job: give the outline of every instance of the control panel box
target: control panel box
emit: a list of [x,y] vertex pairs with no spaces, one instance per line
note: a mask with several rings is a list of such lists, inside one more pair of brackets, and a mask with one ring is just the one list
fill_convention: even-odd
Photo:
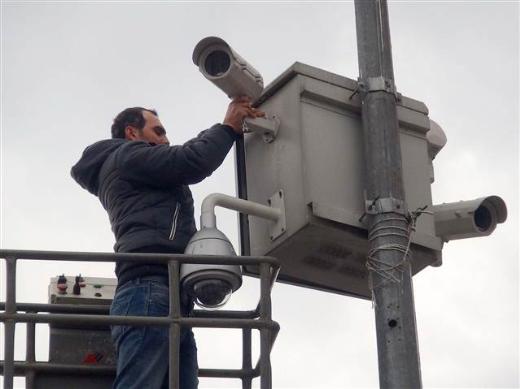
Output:
[[[102,374],[68,374],[64,372],[42,371],[35,374],[34,389],[68,388],[83,389],[111,389],[114,380],[116,359],[109,326],[101,325],[69,323],[64,322],[59,324],[50,324],[49,349],[49,362],[60,364],[67,364],[104,367]],[[81,306],[88,305],[93,314],[108,314],[110,305],[114,297],[117,280],[110,278],[89,277],[66,275],[51,278],[48,290],[48,297],[51,304],[63,306],[66,313],[88,314],[81,311]]]
[[[49,303],[54,304],[75,304],[98,305],[110,305],[114,297],[117,284],[117,279],[111,278],[89,277],[63,275],[62,276],[52,277],[49,286]],[[75,281],[79,277],[78,282]]]

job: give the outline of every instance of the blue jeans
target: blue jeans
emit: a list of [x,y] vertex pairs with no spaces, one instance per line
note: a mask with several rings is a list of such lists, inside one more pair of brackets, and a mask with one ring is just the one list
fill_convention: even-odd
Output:
[[[111,333],[117,356],[117,375],[112,389],[168,389],[169,351],[169,332],[168,327],[153,326],[112,326]],[[110,311],[110,315],[131,316],[167,316],[169,312],[169,290],[167,282],[162,282],[153,276],[146,276],[129,281],[118,287]],[[193,333],[191,328],[181,328],[180,353],[180,375],[179,380],[181,389],[196,389],[198,385],[198,373],[197,350]]]

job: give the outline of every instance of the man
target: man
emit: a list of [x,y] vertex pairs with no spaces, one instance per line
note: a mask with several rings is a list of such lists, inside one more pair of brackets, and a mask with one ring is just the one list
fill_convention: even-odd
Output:
[[[243,97],[232,100],[229,106],[222,124],[217,124],[181,146],[170,146],[165,130],[155,111],[138,107],[125,109],[114,120],[112,127],[112,139],[103,140],[88,147],[77,164],[72,168],[71,175],[82,187],[98,197],[103,206],[107,210],[116,241],[114,248],[116,252],[163,253],[183,253],[188,242],[196,230],[193,212],[193,200],[188,185],[200,182],[220,166],[235,141],[242,133],[242,122],[247,117],[258,117],[264,114],[251,107],[249,98]],[[118,389],[168,388],[168,327],[144,327],[112,326],[112,335],[117,355],[117,374],[113,388]],[[117,262],[116,269],[118,284],[110,312],[114,315],[147,316],[167,316],[169,309],[168,272],[167,266],[157,263],[138,264],[127,262]],[[198,386],[198,369],[195,341],[191,329],[183,328],[181,332],[180,349],[180,385],[182,389],[192,389]],[[183,302],[181,312],[187,315],[193,306],[193,302]]]

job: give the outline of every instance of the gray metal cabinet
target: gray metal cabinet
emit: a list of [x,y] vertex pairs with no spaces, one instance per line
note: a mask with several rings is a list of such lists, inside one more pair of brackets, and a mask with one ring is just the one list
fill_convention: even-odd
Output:
[[[367,252],[367,227],[363,218],[365,212],[364,181],[364,150],[360,102],[356,81],[300,63],[295,63],[264,90],[259,107],[280,120],[280,127],[275,140],[268,144],[259,133],[245,134],[245,152],[248,199],[265,205],[274,194],[282,193],[286,213],[286,230],[277,237],[271,235],[269,222],[254,217],[249,219],[251,255],[271,255],[283,261],[279,281],[366,298],[370,297],[365,265]],[[426,134],[430,128],[427,107],[421,102],[400,95],[398,111],[405,191],[408,211],[432,205],[430,184],[433,179],[433,171]],[[412,233],[413,269],[414,274],[429,265],[441,263],[442,242],[436,235],[433,215],[423,214],[417,221],[416,231]],[[255,269],[246,267],[245,272],[254,275]]]

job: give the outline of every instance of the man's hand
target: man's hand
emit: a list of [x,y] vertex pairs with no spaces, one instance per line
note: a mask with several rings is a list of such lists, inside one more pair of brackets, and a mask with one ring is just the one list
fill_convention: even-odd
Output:
[[231,126],[237,134],[243,134],[243,122],[247,117],[254,118],[261,117],[265,116],[265,113],[252,107],[250,98],[246,96],[242,96],[233,99],[229,105],[226,114],[223,124]]

